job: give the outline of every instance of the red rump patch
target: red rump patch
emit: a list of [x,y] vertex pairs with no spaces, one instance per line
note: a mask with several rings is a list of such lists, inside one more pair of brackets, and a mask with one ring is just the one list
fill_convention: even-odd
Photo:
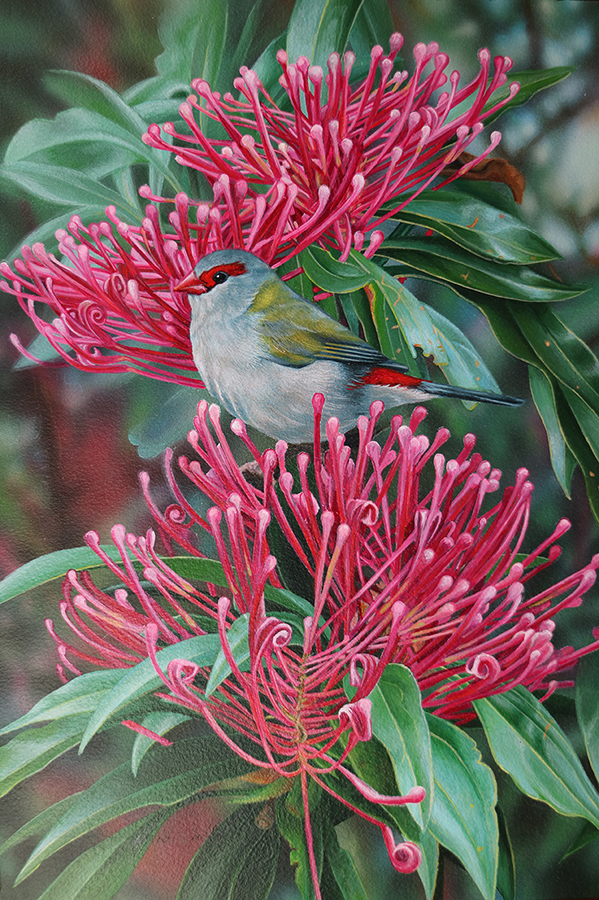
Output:
[[357,386],[364,384],[374,384],[390,386],[409,387],[416,387],[421,384],[423,379],[407,375],[394,369],[385,367],[373,367],[370,371],[359,379]]
[[209,290],[215,286],[214,276],[219,272],[223,272],[231,276],[238,276],[246,273],[247,270],[245,265],[240,262],[233,263],[216,266],[204,272],[200,275],[199,280],[204,286],[206,290]]

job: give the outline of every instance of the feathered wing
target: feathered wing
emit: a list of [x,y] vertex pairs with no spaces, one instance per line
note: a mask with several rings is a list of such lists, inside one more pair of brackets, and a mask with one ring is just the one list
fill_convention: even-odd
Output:
[[276,357],[280,364],[298,368],[308,365],[316,360],[330,360],[366,368],[374,366],[385,366],[401,372],[407,372],[409,368],[390,359],[361,339],[313,303],[295,293],[276,277],[264,283],[258,291],[248,312],[259,315],[261,339],[270,356]]

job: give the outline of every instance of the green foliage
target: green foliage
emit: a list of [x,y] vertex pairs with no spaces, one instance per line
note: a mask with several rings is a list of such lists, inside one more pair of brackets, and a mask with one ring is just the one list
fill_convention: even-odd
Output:
[[556,721],[528,690],[519,686],[505,693],[475,701],[474,705],[481,721],[494,758],[500,767],[509,773],[522,792],[535,799],[543,801],[564,816],[582,816],[599,828],[599,796],[585,772],[569,741]]
[[268,896],[274,880],[279,854],[280,836],[276,826],[265,827],[257,823],[255,807],[248,806],[234,811],[220,824],[216,826],[195,855],[186,872],[177,894],[177,900],[195,900],[199,897],[209,900],[220,900],[225,897],[231,900],[262,900]]
[[430,830],[435,839],[454,854],[463,864],[487,900],[495,900],[498,847],[498,828],[495,807],[497,792],[495,780],[491,770],[481,762],[481,755],[474,741],[456,726],[435,716],[426,715],[430,729],[435,787],[431,817]]
[[371,694],[373,734],[385,747],[391,759],[399,792],[405,794],[418,784],[426,789],[427,795],[422,803],[406,805],[408,810],[422,831],[427,828],[433,799],[433,776],[430,733],[422,707],[419,688],[410,670],[403,666],[388,665],[377,686]]
[[[553,309],[558,301],[563,310],[584,288],[556,280],[543,264],[560,254],[521,218],[514,203],[500,192],[464,185],[424,193],[391,216],[396,229],[370,260],[353,250],[344,264],[320,247],[307,248],[290,267],[305,270],[291,284],[308,298],[314,286],[337,296],[326,308],[343,316],[351,329],[422,376],[424,354],[453,384],[499,391],[495,378],[461,328],[396,278],[408,277],[446,286],[486,316],[501,347],[528,365],[532,396],[546,430],[555,475],[568,497],[575,465],[581,466],[593,514],[599,519],[599,363],[594,352]],[[55,246],[54,233],[76,212],[86,223],[103,219],[108,203],[127,221],[140,223],[145,212],[137,190],[146,181],[154,192],[201,194],[205,187],[168,154],[150,147],[141,139],[150,122],[174,119],[194,77],[206,78],[215,90],[228,91],[239,66],[252,63],[273,97],[281,98],[276,50],[284,46],[292,59],[303,53],[325,68],[329,52],[351,46],[358,56],[354,74],[363,77],[373,43],[386,45],[394,23],[385,0],[296,0],[284,31],[273,40],[266,3],[251,6],[244,22],[236,24],[233,3],[181,1],[170,5],[158,29],[164,49],[156,61],[156,74],[121,93],[87,74],[53,70],[46,75],[45,88],[69,107],[49,119],[34,118],[19,129],[6,148],[0,183],[8,195],[30,197],[36,226],[26,240]],[[230,799],[227,815],[197,851],[181,883],[176,900],[264,900],[272,890],[282,837],[290,847],[297,885],[303,900],[314,898],[300,782],[283,779],[256,786],[240,780],[252,767],[213,735],[176,738],[165,748],[140,733],[133,742],[130,758],[83,791],[59,801],[21,827],[0,848],[2,853],[33,837],[41,838],[18,877],[20,882],[57,851],[82,835],[141,809],[143,816],[79,855],[45,890],[39,900],[109,900],[129,877],[163,823],[181,807],[209,795]],[[322,781],[349,804],[419,844],[424,857],[418,873],[428,900],[435,894],[440,854],[451,853],[467,871],[485,900],[494,900],[496,886],[505,900],[517,897],[510,819],[496,808],[497,784],[471,733],[423,712],[420,692],[408,668],[391,665],[372,694],[374,738],[353,748],[346,764],[379,793],[396,796],[419,783],[428,791],[424,804],[378,807],[337,772],[323,773]],[[194,726],[195,713],[174,712],[155,693],[165,687],[148,659],[129,669],[83,674],[50,694],[0,733],[22,730],[0,749],[0,793],[4,794],[79,744],[82,751],[95,733],[117,727],[126,714],[159,735]],[[565,854],[575,853],[598,836],[599,796],[562,728],[529,691],[518,689],[474,703],[493,758],[527,796],[586,823]],[[309,786],[310,819],[321,884],[327,900],[369,900],[352,855],[340,847],[335,830],[340,805],[312,781]],[[45,555],[19,568],[0,584],[0,603],[62,577],[70,570],[97,569],[103,565],[92,549],[81,547]],[[153,455],[185,434],[198,394],[184,389],[166,403],[157,425],[145,419],[131,433],[142,455]],[[158,651],[159,667],[181,657],[211,670],[206,693],[211,696],[231,673],[217,634],[207,634]],[[582,661],[577,681],[577,715],[592,769],[599,778],[599,722],[596,699],[598,654]],[[285,567],[289,590],[265,589],[267,607],[294,629],[294,642],[301,642],[303,618],[312,612],[311,593],[294,575],[293,559]],[[215,560],[175,556],[165,560],[181,577],[226,587],[222,566]],[[564,67],[515,75],[522,88],[509,105],[514,109],[573,71]],[[231,650],[242,671],[249,661],[247,618],[241,615],[229,632]],[[111,560],[122,562],[116,548],[104,547]],[[203,115],[200,122],[210,136],[215,126]],[[341,754],[344,737],[331,752]]]

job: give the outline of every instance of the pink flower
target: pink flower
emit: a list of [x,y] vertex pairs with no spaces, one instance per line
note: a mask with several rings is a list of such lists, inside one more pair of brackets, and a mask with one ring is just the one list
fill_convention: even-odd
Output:
[[[555,678],[584,654],[599,648],[599,637],[583,649],[554,648],[552,640],[556,612],[577,605],[594,582],[599,555],[578,572],[537,593],[524,591],[528,580],[555,561],[560,551],[555,542],[570,526],[565,520],[531,554],[522,554],[533,489],[523,469],[493,505],[486,497],[499,490],[500,473],[473,451],[475,438],[468,434],[457,458],[447,460],[439,451],[450,435],[441,428],[432,442],[416,432],[426,413],[418,407],[407,426],[396,416],[383,447],[373,437],[383,404],[373,404],[370,417],[359,419],[359,447],[353,456],[334,418],[325,423],[329,449],[321,453],[320,434],[323,395],[315,395],[315,455],[297,454],[297,478],[290,473],[285,442],[261,454],[249,439],[244,424],[236,419],[231,427],[254,457],[253,473],[238,467],[220,425],[218,408],[201,402],[189,440],[200,460],[179,459],[182,471],[214,504],[203,519],[187,501],[167,469],[176,501],[162,515],[149,496],[147,476],[141,481],[162,533],[197,557],[195,527],[212,535],[226,577],[229,596],[199,590],[175,573],[156,553],[153,531],[138,539],[117,525],[112,531],[123,565],[112,562],[100,548],[97,534],[89,533],[86,540],[125,586],[111,595],[97,588],[87,573],[67,575],[61,612],[76,640],[69,645],[47,624],[58,645],[62,663],[77,674],[76,658],[102,667],[132,666],[148,655],[169,692],[163,696],[203,715],[217,735],[236,753],[259,768],[301,781],[313,878],[318,883],[312,846],[306,781],[310,777],[356,812],[365,815],[333,791],[325,774],[338,770],[370,801],[383,804],[420,803],[425,793],[417,787],[403,797],[381,796],[353,773],[348,757],[357,743],[372,737],[370,694],[389,662],[408,665],[420,685],[425,709],[460,723],[473,718],[472,701],[521,685],[547,693],[570,683]],[[311,612],[301,623],[268,609],[265,586],[281,584],[269,540],[273,519],[312,579]],[[204,633],[197,614],[213,618],[231,674],[209,694],[205,693],[211,671],[181,657],[161,671],[157,650]],[[409,842],[396,846],[388,826],[376,819],[396,869],[412,872],[420,863],[420,851]],[[239,666],[229,637],[241,615],[247,618],[249,666]],[[256,756],[232,736],[237,733],[262,748]],[[345,675],[356,690],[350,703],[342,687]],[[342,750],[338,742],[343,732],[348,737]]]
[[[599,640],[580,650],[553,647],[554,616],[563,609],[580,605],[584,593],[594,584],[599,554],[581,570],[534,594],[526,583],[560,556],[557,541],[571,526],[564,518],[544,542],[529,554],[521,552],[529,519],[532,488],[526,469],[518,470],[515,481],[494,503],[489,501],[499,490],[501,473],[474,452],[475,436],[466,435],[462,451],[452,460],[438,452],[450,434],[441,428],[432,442],[415,432],[426,414],[423,408],[415,409],[408,426],[395,416],[384,447],[372,438],[383,404],[373,404],[370,417],[359,420],[359,447],[354,458],[334,418],[326,423],[328,450],[322,455],[317,438],[312,462],[307,452],[297,455],[299,485],[287,469],[285,442],[261,455],[249,440],[243,423],[236,419],[230,427],[247,444],[261,473],[262,487],[254,487],[236,465],[218,421],[218,408],[201,402],[189,440],[204,464],[181,457],[179,464],[186,476],[224,512],[234,496],[247,547],[252,546],[262,508],[268,508],[314,583],[315,621],[322,612],[331,622],[331,640],[340,640],[345,628],[383,616],[391,631],[372,641],[363,665],[375,668],[380,657],[409,667],[421,687],[425,709],[462,724],[474,717],[471,701],[508,690],[518,684],[548,693],[573,683],[556,677],[574,666],[579,657],[599,647]],[[193,552],[192,525],[211,530],[186,501],[170,476],[178,501],[162,516],[147,496],[166,539],[173,539]],[[319,435],[322,395],[315,395],[316,428]],[[425,491],[420,484],[424,476],[433,486]],[[245,561],[234,559],[231,574]],[[310,489],[310,472],[315,481],[316,494]]]
[[[389,659],[391,651],[383,649],[373,666],[363,666],[363,659],[371,658],[370,649],[386,642],[392,649],[401,605],[395,603],[388,614],[373,606],[372,613],[342,627],[321,608],[303,621],[303,636],[293,632],[292,625],[266,610],[264,591],[277,563],[269,552],[266,536],[271,514],[264,506],[257,512],[251,543],[248,539],[236,495],[231,495],[223,513],[213,506],[207,517],[234,600],[201,592],[176,574],[155,553],[153,532],[140,539],[126,533],[122,526],[114,526],[112,534],[122,558],[122,567],[111,561],[99,546],[98,534],[88,533],[87,542],[124,585],[112,596],[98,589],[86,573],[70,572],[64,584],[61,614],[84,650],[57,637],[52,621],[46,623],[57,643],[62,663],[77,675],[81,672],[71,659],[77,658],[102,667],[129,667],[148,655],[169,691],[166,697],[202,714],[223,742],[246,761],[284,777],[301,779],[308,844],[316,897],[320,897],[316,862],[312,845],[307,788],[308,776],[356,812],[380,826],[394,866],[402,872],[414,871],[422,861],[419,849],[409,842],[396,846],[390,828],[343,799],[322,779],[328,772],[340,771],[370,802],[396,806],[423,801],[425,789],[415,786],[404,796],[381,795],[343,764],[358,741],[371,739],[371,703],[367,696],[375,687]],[[216,620],[222,649],[232,673],[209,697],[205,692],[210,671],[183,658],[172,661],[163,673],[156,655],[159,648],[205,632],[193,616],[199,612]],[[230,645],[229,632],[241,614],[248,617],[249,671],[240,669]],[[264,753],[256,757],[241,746],[223,726],[254,741]],[[341,683],[347,674],[357,691],[349,703]],[[166,742],[128,719],[123,724]],[[338,740],[345,731],[349,736],[344,748],[339,751]],[[343,541],[348,526],[340,526],[339,539]],[[127,591],[136,595],[137,609],[128,598]],[[129,553],[142,565],[138,574]]]
[[[59,260],[41,244],[22,248],[22,258],[15,261],[13,270],[5,263],[0,264],[0,272],[7,281],[0,281],[0,289],[15,295],[24,310],[64,360],[80,369],[110,372],[137,371],[153,378],[199,387],[203,386],[193,360],[189,335],[190,311],[186,293],[177,291],[176,286],[207,252],[237,246],[257,254],[270,264],[277,264],[312,241],[308,219],[302,229],[293,225],[293,199],[288,186],[278,184],[264,194],[252,193],[240,179],[231,186],[227,175],[220,176],[214,184],[214,203],[194,202],[181,193],[172,201],[150,195],[149,188],[141,192],[149,199],[175,206],[168,218],[173,231],[163,231],[157,205],[148,205],[142,226],[129,225],[119,219],[113,206],[106,209],[108,220],[85,227],[78,216],[72,217],[68,230],[57,231],[60,251],[67,261]],[[56,317],[48,322],[38,311],[37,304],[49,307]],[[33,360],[14,334],[11,338],[21,352]]]
[[[507,97],[493,103],[495,89],[505,84],[512,60],[496,56],[491,77],[489,50],[479,51],[480,71],[474,80],[460,89],[458,71],[445,75],[449,60],[436,43],[414,47],[415,71],[394,71],[395,59],[404,39],[396,33],[390,37],[390,52],[386,57],[381,46],[373,47],[369,73],[362,82],[349,84],[355,57],[348,51],[342,61],[336,52],[329,57],[327,75],[304,56],[291,65],[282,49],[276,56],[283,71],[280,80],[290,102],[291,112],[278,106],[265,90],[254,70],[243,67],[234,83],[242,98],[237,101],[229,92],[222,98],[201,78],[191,83],[196,92],[179,109],[192,134],[179,133],[171,122],[163,126],[164,133],[177,139],[176,146],[161,136],[159,125],[151,125],[144,140],[155,147],[175,153],[179,163],[199,170],[212,184],[225,173],[235,182],[239,180],[255,185],[285,185],[294,199],[292,217],[297,229],[309,228],[312,240],[339,249],[345,259],[352,246],[362,250],[366,234],[405,206],[439,176],[445,179],[437,188],[463,175],[499,144],[500,132],[493,132],[489,148],[447,174],[443,171],[467,149],[483,128],[483,120],[510,101],[520,87],[512,83]],[[205,138],[194,116],[199,112],[220,123],[228,137],[217,140]],[[368,251],[374,253],[383,236],[379,233]],[[437,93],[449,81],[446,91]]]

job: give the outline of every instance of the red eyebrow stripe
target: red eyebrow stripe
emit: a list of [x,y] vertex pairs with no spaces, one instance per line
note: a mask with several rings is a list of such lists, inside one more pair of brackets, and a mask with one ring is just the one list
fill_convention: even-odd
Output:
[[214,287],[214,275],[218,272],[225,272],[229,275],[236,276],[245,274],[247,270],[245,264],[238,262],[226,264],[215,266],[200,275],[200,282],[208,289]]

